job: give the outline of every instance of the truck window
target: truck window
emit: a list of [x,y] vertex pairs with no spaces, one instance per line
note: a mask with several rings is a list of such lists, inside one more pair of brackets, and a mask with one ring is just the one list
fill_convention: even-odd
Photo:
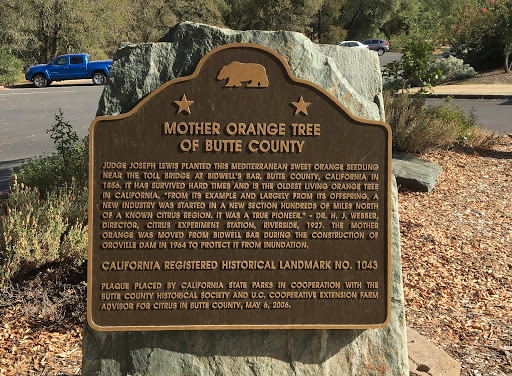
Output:
[[83,57],[81,56],[73,56],[71,57],[70,58],[70,64],[82,64],[83,62]]
[[59,58],[54,61],[54,65],[66,65],[67,63],[67,57],[62,57],[60,58]]

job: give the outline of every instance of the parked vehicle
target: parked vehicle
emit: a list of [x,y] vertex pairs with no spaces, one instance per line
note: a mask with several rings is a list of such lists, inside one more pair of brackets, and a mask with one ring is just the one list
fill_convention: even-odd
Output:
[[25,77],[28,80],[33,82],[34,86],[39,87],[45,87],[49,85],[54,81],[70,80],[77,79],[92,79],[93,83],[97,85],[101,85],[105,84],[109,72],[112,64],[112,60],[98,61],[89,61],[89,54],[69,54],[59,56],[48,64],[41,64],[29,67],[26,72]]
[[367,50],[370,48],[360,42],[356,41],[344,41],[340,43],[339,42],[339,46],[350,47],[361,48],[359,49]]
[[385,52],[389,51],[389,43],[387,40],[381,39],[369,39],[362,41],[362,43],[368,46],[370,50],[372,50],[377,51],[379,56],[382,56]]

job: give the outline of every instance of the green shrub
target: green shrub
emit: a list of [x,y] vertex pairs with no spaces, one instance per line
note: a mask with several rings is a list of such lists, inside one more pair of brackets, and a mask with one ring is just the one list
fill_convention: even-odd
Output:
[[510,58],[512,47],[511,37],[512,31],[512,0],[488,0],[483,8],[481,4],[467,4],[464,9],[456,13],[457,20],[452,23],[446,24],[444,32],[452,51],[476,69],[485,70],[504,67],[506,73],[512,68]]
[[53,188],[68,185],[75,184],[80,187],[85,187],[87,184],[89,148],[88,137],[80,141],[69,123],[64,121],[62,113],[59,108],[59,114],[54,115],[57,122],[48,132],[54,141],[57,153],[48,154],[27,160],[22,162],[17,173],[19,183],[36,188],[44,195]]
[[10,48],[4,45],[0,45],[0,85],[7,85],[12,84],[19,81],[23,79],[23,62],[11,53]]
[[[436,61],[436,57],[432,54],[433,46],[429,43],[422,40],[414,40],[407,43],[402,50],[403,54],[400,59],[386,64],[383,70],[383,77],[393,79],[386,84],[386,88],[396,93],[402,90],[406,90],[411,87],[425,87],[430,88],[436,80],[443,76],[443,72],[438,69],[433,68]],[[421,93],[426,90],[420,90]]]
[[385,94],[385,109],[387,120],[392,129],[393,145],[393,149],[412,153],[423,152],[431,148],[438,147],[446,147],[451,145],[458,136],[454,128],[446,127],[443,123],[437,122],[434,118],[426,116],[425,100],[415,96],[412,100],[407,94],[395,95]]
[[38,268],[48,263],[59,262],[68,259],[79,265],[86,260],[88,244],[87,217],[87,191],[74,185],[49,191],[43,199],[37,188],[28,187],[15,181],[11,189],[11,193],[2,207],[0,218],[0,284]]
[[[425,99],[420,97],[411,97],[405,94],[394,95],[386,91],[384,97],[386,118],[391,127],[393,135],[393,149],[413,153],[421,153],[429,149],[442,148],[449,148],[456,145],[465,144],[475,147],[489,147],[496,143],[499,138],[489,135],[482,137],[482,133],[474,113],[467,114],[461,108],[445,105],[429,107],[425,105]],[[479,140],[475,139],[475,134],[479,134]]]
[[436,84],[451,81],[463,80],[466,79],[471,78],[477,75],[477,72],[468,64],[464,64],[464,61],[453,56],[449,56],[445,58],[437,58],[437,62],[433,65],[432,69],[436,70],[437,69],[443,72],[444,77],[436,81]]

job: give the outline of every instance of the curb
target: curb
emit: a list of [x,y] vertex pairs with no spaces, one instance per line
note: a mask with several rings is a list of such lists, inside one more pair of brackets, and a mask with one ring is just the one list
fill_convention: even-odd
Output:
[[448,98],[448,97],[456,99],[494,99],[511,100],[512,98],[512,94],[438,94],[432,93],[434,94],[428,94],[427,97],[430,98]]
[[[53,81],[52,84],[47,86],[48,87],[70,86],[78,84],[88,84],[92,82],[91,79],[75,79],[73,80],[69,80]],[[20,88],[36,88],[32,85],[32,81],[22,81],[24,82],[20,82],[10,85],[6,86],[4,85],[0,85],[0,90],[4,90]]]
[[460,364],[446,353],[445,351],[439,348],[427,339],[409,327],[407,327],[408,356],[409,360],[410,376],[460,376],[461,368]]
[[26,85],[30,85],[33,83],[30,81],[20,81],[22,82],[17,82],[13,84],[7,85],[0,85],[0,90],[3,89],[9,89],[26,86]]

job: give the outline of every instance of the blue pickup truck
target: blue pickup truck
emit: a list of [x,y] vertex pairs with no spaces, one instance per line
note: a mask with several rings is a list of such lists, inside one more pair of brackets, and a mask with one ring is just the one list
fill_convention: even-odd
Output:
[[68,54],[56,57],[50,64],[40,64],[27,68],[25,76],[26,79],[33,82],[34,86],[39,87],[45,87],[55,81],[79,79],[86,79],[91,78],[94,84],[99,85],[104,85],[112,64],[112,60],[98,61],[89,61],[89,54]]

